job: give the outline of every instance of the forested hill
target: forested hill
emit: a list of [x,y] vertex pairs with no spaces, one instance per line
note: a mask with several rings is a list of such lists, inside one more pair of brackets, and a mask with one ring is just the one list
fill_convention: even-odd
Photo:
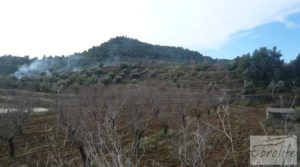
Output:
[[155,45],[150,44],[142,42],[138,40],[125,37],[117,37],[113,38],[99,46],[90,49],[80,54],[84,57],[95,58],[101,61],[109,63],[115,63],[124,62],[126,63],[131,62],[140,63],[148,65],[159,64],[184,64],[208,62],[212,62],[213,60],[212,58],[204,56],[198,52],[185,49],[181,47],[175,47]]
[[43,73],[57,73],[82,70],[82,69],[91,68],[102,66],[113,66],[121,64],[157,65],[187,64],[195,63],[199,64],[204,63],[210,63],[216,61],[213,59],[203,55],[198,52],[178,47],[154,45],[142,42],[138,40],[125,37],[115,37],[104,43],[99,46],[95,46],[81,53],[77,53],[67,56],[51,56],[40,59],[29,59],[28,57],[0,56],[0,68],[1,70],[0,75],[16,74],[14,76],[20,77],[27,75],[33,75]]

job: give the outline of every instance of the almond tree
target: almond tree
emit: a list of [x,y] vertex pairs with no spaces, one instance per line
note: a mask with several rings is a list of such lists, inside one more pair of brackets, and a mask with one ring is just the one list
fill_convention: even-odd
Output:
[[16,136],[21,135],[22,135],[25,124],[27,123],[30,117],[31,109],[32,108],[26,108],[24,104],[14,105],[10,105],[6,104],[0,108],[2,108],[2,109],[0,113],[0,139],[8,143],[9,152],[9,156],[14,159],[15,153],[15,147],[14,140]]
[[[92,161],[97,161],[100,166],[107,166],[104,164],[100,165],[105,159],[104,153],[109,153],[112,144],[118,145],[120,143],[109,142],[109,140],[115,140],[117,131],[117,122],[126,100],[126,96],[124,96],[118,91],[112,90],[110,86],[109,87],[101,88],[83,92],[79,92],[78,96],[69,99],[63,98],[59,100],[57,113],[58,123],[61,130],[66,132],[68,141],[72,146],[77,148],[80,154],[84,166],[91,166]],[[99,153],[103,152],[103,154]]]

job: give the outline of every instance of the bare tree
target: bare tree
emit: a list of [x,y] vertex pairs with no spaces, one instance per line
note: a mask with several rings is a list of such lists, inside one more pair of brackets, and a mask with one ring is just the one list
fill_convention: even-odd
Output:
[[145,123],[143,119],[143,113],[139,111],[140,110],[136,107],[135,107],[131,109],[132,113],[132,122],[130,124],[131,129],[133,136],[133,144],[132,148],[134,156],[137,157],[138,155],[139,146],[141,138],[142,138],[144,133],[145,133]]
[[96,89],[82,93],[72,99],[62,99],[59,101],[57,115],[59,128],[67,133],[67,141],[73,146],[77,148],[80,154],[84,166],[91,166],[94,161],[98,162],[100,166],[108,166],[109,162],[105,160],[110,152],[114,150],[118,153],[118,149],[121,144],[118,142],[112,142],[118,140],[117,131],[117,122],[121,112],[122,112],[125,105],[127,93],[122,92],[119,90],[115,90],[110,87]]
[[177,105],[179,106],[175,106],[179,109],[179,113],[175,113],[178,114],[179,114],[179,121],[178,119],[180,126],[180,133],[181,139],[180,137],[180,142],[178,150],[179,158],[183,166],[184,163],[185,165],[189,162],[186,162],[186,161],[188,157],[187,152],[188,154],[188,130],[190,123],[188,120],[188,117],[187,112],[184,107],[184,105]]
[[18,135],[22,135],[25,124],[28,122],[32,108],[27,106],[23,103],[19,103],[12,105],[8,104],[4,104],[4,105],[0,107],[2,108],[0,112],[0,139],[8,143],[9,151],[9,156],[14,159],[15,153],[15,149],[14,138]]
[[189,139],[190,140],[182,140],[187,143],[181,143],[183,144],[178,147],[179,160],[180,160],[182,164],[181,163],[182,166],[191,167],[196,167],[205,166],[205,163],[204,158],[205,152],[208,142],[208,138],[211,133],[211,130],[207,127],[203,125],[199,124],[197,124],[197,126],[195,130],[187,135]]
[[65,158],[64,150],[65,151],[67,143],[67,138],[66,136],[62,142],[58,139],[60,139],[62,135],[58,132],[56,131],[52,131],[49,133],[47,129],[46,131],[46,145],[48,149],[47,150],[47,161],[45,162],[45,166],[48,167],[54,167],[58,166],[63,167],[68,167],[77,166],[76,162],[77,162],[81,159],[77,158],[79,157]]
[[116,128],[112,128],[111,125],[111,120],[109,116],[107,116],[102,124],[98,124],[98,126],[96,130],[96,133],[87,133],[86,137],[85,138],[86,143],[85,148],[86,154],[89,158],[88,159],[92,162],[94,166],[113,167],[127,167],[134,166],[134,165],[131,161],[131,159],[127,156],[126,155],[125,151],[122,147],[121,140],[123,135],[119,135]]

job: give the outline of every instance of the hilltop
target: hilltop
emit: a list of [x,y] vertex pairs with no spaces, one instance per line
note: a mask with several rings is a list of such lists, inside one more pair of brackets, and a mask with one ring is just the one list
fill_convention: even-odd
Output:
[[125,63],[137,63],[146,65],[159,64],[185,64],[196,63],[211,62],[214,60],[210,57],[204,56],[200,53],[196,51],[192,51],[181,47],[177,47],[154,45],[139,41],[140,40],[124,37],[117,37],[113,38],[99,46],[94,47],[77,55],[98,60],[100,62],[107,62],[112,64]]

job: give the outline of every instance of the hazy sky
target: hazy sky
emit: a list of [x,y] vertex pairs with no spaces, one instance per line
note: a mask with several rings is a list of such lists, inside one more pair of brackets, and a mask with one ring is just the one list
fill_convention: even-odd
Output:
[[256,47],[277,45],[285,55],[286,60],[293,59],[300,51],[300,13],[300,0],[104,0],[0,0],[0,55],[8,54],[19,55],[28,55],[32,57],[46,55],[68,55],[76,52],[80,52],[106,41],[113,37],[123,35],[138,39],[147,42],[156,44],[182,46],[218,58],[232,58],[241,54],[253,51]]

